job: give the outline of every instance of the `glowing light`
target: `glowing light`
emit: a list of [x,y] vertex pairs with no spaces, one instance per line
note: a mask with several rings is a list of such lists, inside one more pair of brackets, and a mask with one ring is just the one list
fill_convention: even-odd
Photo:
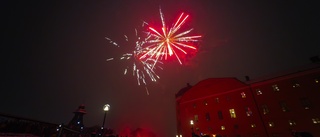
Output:
[[190,120],[190,125],[194,125],[194,124],[193,120]]
[[197,51],[197,47],[193,44],[199,41],[199,38],[203,37],[202,36],[198,35],[193,36],[187,35],[193,30],[192,28],[188,30],[184,31],[180,31],[183,24],[185,24],[189,16],[184,13],[181,13],[179,17],[172,27],[168,28],[164,20],[164,16],[161,10],[161,8],[159,11],[162,24],[161,30],[158,30],[153,27],[150,26],[148,27],[149,31],[149,37],[146,42],[149,44],[143,49],[146,49],[146,52],[139,58],[142,59],[147,58],[151,58],[155,59],[156,64],[158,60],[166,60],[170,57],[172,56],[176,58],[179,62],[181,65],[182,63],[181,58],[186,57],[186,55]]

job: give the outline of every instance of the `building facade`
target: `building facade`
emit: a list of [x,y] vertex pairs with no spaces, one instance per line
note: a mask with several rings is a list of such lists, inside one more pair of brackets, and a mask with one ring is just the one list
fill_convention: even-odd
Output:
[[306,132],[310,133],[314,136],[320,136],[320,83],[320,68],[318,67],[287,74],[256,81],[241,82],[235,78],[211,78],[201,81],[193,86],[188,86],[180,90],[176,95],[177,135],[184,137],[191,137],[192,133],[196,135],[213,137],[217,136],[228,137],[288,137],[292,136],[293,131],[300,132]]

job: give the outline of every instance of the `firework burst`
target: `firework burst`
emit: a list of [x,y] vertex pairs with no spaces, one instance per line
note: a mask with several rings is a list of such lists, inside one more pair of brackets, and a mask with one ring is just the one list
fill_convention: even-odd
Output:
[[[159,11],[162,25],[160,31],[155,28],[151,26],[146,22],[142,22],[142,28],[145,28],[147,25],[147,29],[143,31],[138,31],[135,28],[135,36],[134,45],[132,42],[130,43],[128,38],[125,34],[125,39],[129,46],[134,48],[130,52],[122,54],[117,60],[119,60],[130,62],[130,64],[124,70],[124,75],[130,74],[130,70],[132,72],[132,76],[136,77],[138,86],[144,85],[148,95],[149,93],[147,87],[147,81],[155,82],[161,78],[157,75],[156,70],[164,70],[159,66],[162,64],[162,60],[166,60],[171,57],[175,57],[181,65],[182,64],[181,60],[191,54],[197,52],[197,47],[193,44],[199,41],[200,35],[190,35],[190,32],[194,29],[182,30],[181,28],[186,22],[189,16],[183,13],[182,12],[177,20],[171,27],[167,27],[165,21],[164,16],[160,8]],[[118,43],[106,37],[107,40],[113,45],[117,47],[122,47]],[[115,58],[110,58],[106,60],[108,61],[116,60]]]
[[150,26],[148,27],[149,31],[147,39],[146,37],[146,42],[148,46],[145,46],[144,49],[145,52],[140,56],[140,59],[149,58],[150,60],[150,58],[154,59],[156,64],[159,60],[166,60],[170,57],[172,56],[176,58],[179,62],[181,65],[182,63],[181,59],[192,52],[196,52],[198,47],[194,46],[194,43],[199,41],[200,35],[189,35],[190,33],[193,29],[192,28],[185,31],[181,31],[181,27],[185,24],[189,16],[182,12],[176,22],[171,26],[173,27],[167,27],[166,25],[164,16],[161,10],[162,9],[159,9],[162,25],[161,30],[158,30],[153,27]]
[[[122,54],[120,57],[116,58],[113,57],[106,60],[107,61],[117,60],[130,62],[128,66],[124,69],[123,74],[125,75],[130,74],[130,70],[132,72],[132,76],[136,77],[137,83],[140,87],[140,85],[144,85],[148,95],[149,93],[147,86],[147,81],[156,82],[160,77],[156,72],[157,69],[161,69],[162,71],[162,67],[158,65],[155,66],[156,62],[156,60],[151,58],[140,59],[139,56],[141,56],[141,54],[145,52],[143,48],[143,47],[146,42],[145,38],[141,38],[137,30],[138,29],[135,29],[135,33],[136,39],[134,40],[134,44],[130,44],[130,42],[128,36],[124,35],[126,43],[130,46],[134,47],[134,49],[130,52]],[[122,47],[122,46],[118,44],[118,43],[107,37],[105,37],[111,44],[117,47]],[[145,23],[146,22],[142,23],[145,24]],[[162,64],[162,62],[159,63]]]

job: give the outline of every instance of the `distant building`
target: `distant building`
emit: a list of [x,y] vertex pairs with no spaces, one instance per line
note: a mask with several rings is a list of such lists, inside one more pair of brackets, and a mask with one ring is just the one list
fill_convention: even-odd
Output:
[[0,137],[31,137],[50,136],[55,135],[56,131],[57,124],[51,123],[46,122],[33,119],[16,116],[13,115],[0,113]]
[[57,130],[58,132],[58,137],[64,136],[73,137],[77,137],[81,135],[82,136],[88,136],[85,130],[83,121],[83,117],[86,113],[85,106],[82,104],[73,112],[74,114],[73,118],[71,120],[68,124],[68,125],[61,124],[59,125]]
[[84,127],[83,118],[83,117],[86,113],[85,107],[83,104],[79,106],[78,109],[77,109],[73,112],[74,114],[74,116],[70,122],[69,121],[68,128],[78,131],[82,131]]
[[306,132],[310,133],[315,137],[320,136],[320,68],[316,67],[297,71],[279,75],[266,79],[255,81],[250,81],[248,76],[246,82],[242,82],[234,78],[211,78],[201,81],[193,86],[188,86],[180,90],[176,95],[177,134],[183,137],[191,137],[192,132],[197,135],[216,137],[287,137],[292,136],[293,131],[300,132]]

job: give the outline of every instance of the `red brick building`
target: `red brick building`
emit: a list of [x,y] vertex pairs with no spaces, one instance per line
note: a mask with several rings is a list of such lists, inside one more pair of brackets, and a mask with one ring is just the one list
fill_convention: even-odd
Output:
[[304,131],[310,133],[315,137],[320,135],[320,67],[310,69],[300,70],[293,73],[289,73],[262,80],[242,82],[234,78],[211,78],[201,81],[193,86],[189,85],[179,91],[176,95],[177,135],[184,137],[190,137],[193,132],[198,135],[207,135],[211,137],[219,136],[228,137],[290,137],[293,130],[300,132]]

